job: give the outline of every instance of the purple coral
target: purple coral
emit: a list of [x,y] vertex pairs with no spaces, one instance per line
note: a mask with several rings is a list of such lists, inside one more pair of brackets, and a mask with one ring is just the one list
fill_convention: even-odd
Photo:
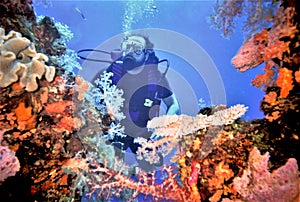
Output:
[[248,164],[248,168],[243,173],[242,177],[238,177],[234,179],[234,184],[235,188],[241,195],[246,201],[253,202],[262,202],[260,201],[269,202],[291,202],[295,201],[299,195],[298,166],[296,159],[292,158],[288,159],[287,163],[283,166],[279,168],[272,173],[271,174],[268,170],[269,153],[261,155],[259,150],[255,147],[250,153]]
[[20,164],[13,151],[8,148],[9,147],[4,146],[0,146],[0,182],[4,181],[7,178],[15,175],[18,170],[19,172],[20,166]]

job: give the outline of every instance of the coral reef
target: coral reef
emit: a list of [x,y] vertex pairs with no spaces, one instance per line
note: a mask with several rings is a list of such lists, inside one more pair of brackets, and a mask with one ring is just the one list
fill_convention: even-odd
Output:
[[32,0],[4,0],[0,2],[0,23],[1,27],[5,28],[7,31],[14,30],[21,33],[32,41],[34,38],[32,32],[32,27],[31,27],[35,22],[36,18],[33,5],[32,4]]
[[38,87],[36,79],[41,79],[44,74],[47,81],[52,81],[54,77],[55,73],[55,68],[51,66],[47,66],[45,63],[49,59],[46,55],[36,52],[35,47],[28,39],[23,37],[20,33],[13,31],[10,32],[6,35],[4,35],[4,30],[0,27],[0,41],[1,39],[0,49],[1,53],[0,58],[0,87],[6,87],[19,80],[20,87],[25,87],[25,91],[35,91]]
[[[181,176],[180,179],[185,186],[190,187],[192,199],[192,201],[220,201],[225,198],[238,199],[239,196],[234,188],[233,189],[232,179],[240,174],[246,166],[246,161],[248,152],[252,147],[250,136],[254,135],[254,126],[246,122],[238,122],[225,126],[211,126],[208,128],[200,130],[184,138],[181,145],[181,151],[174,160],[178,162]],[[195,169],[198,173],[198,177],[195,181]]]
[[[39,51],[45,54],[50,55],[55,55],[59,56],[65,53],[66,49],[66,46],[64,41],[62,40],[58,40],[61,38],[61,34],[56,26],[55,27],[54,19],[51,18],[47,16],[44,16],[38,21],[36,25],[33,26],[33,31],[35,38],[35,42],[37,45]],[[65,31],[64,29],[62,32]]]
[[268,167],[269,153],[266,153],[262,156],[257,148],[254,148],[249,155],[248,165],[242,176],[234,179],[233,181],[235,189],[241,194],[243,199],[247,201],[256,202],[264,201],[269,202],[275,201],[282,202],[289,202],[298,201],[300,194],[298,175],[298,168],[297,161],[292,158],[288,159],[285,165],[270,173]]
[[154,134],[162,138],[158,140],[147,140],[143,138],[138,138],[134,141],[142,145],[138,150],[137,157],[140,159],[144,158],[146,160],[152,163],[156,163],[159,159],[158,154],[162,154],[164,156],[168,155],[171,151],[182,138],[184,136],[194,133],[200,129],[206,128],[210,126],[221,126],[232,123],[235,120],[240,117],[246,112],[247,108],[243,105],[237,105],[229,108],[217,111],[212,115],[206,116],[208,115],[199,114],[195,117],[191,117],[186,115],[180,115],[164,116],[156,117],[149,121],[147,125],[148,129],[154,129]]
[[269,28],[265,28],[260,32],[254,34],[252,38],[246,41],[232,60],[233,65],[240,71],[245,71],[250,68],[253,68],[264,62],[265,65],[263,74],[258,74],[251,84],[263,89],[266,93],[261,103],[261,109],[264,113],[269,123],[261,122],[265,134],[264,137],[266,144],[270,145],[271,159],[278,162],[290,157],[295,157],[299,161],[299,148],[300,144],[299,139],[299,118],[290,118],[293,117],[299,117],[300,106],[299,105],[299,94],[300,84],[297,76],[299,69],[299,59],[300,55],[299,50],[299,5],[293,1],[282,1],[280,7],[276,10],[276,15],[273,19],[273,24]]
[[[39,88],[35,91],[20,94],[14,92],[20,89],[13,85],[1,89],[1,118],[0,122],[4,130],[2,144],[12,147],[20,161],[21,167],[19,174],[14,179],[27,186],[19,190],[12,188],[14,180],[5,180],[0,196],[4,199],[13,196],[15,200],[22,196],[26,195],[28,200],[52,201],[57,200],[77,200],[81,197],[87,197],[96,194],[98,198],[109,198],[111,194],[126,198],[126,191],[131,190],[136,194],[127,198],[136,198],[140,192],[154,197],[181,200],[185,197],[183,189],[174,177],[179,173],[173,172],[171,168],[164,168],[169,175],[162,184],[158,184],[155,178],[148,173],[141,173],[137,176],[139,180],[137,183],[127,171],[117,167],[123,162],[115,162],[113,146],[106,144],[107,137],[115,132],[113,120],[123,117],[119,110],[123,101],[119,90],[112,86],[107,85],[110,75],[104,75],[101,82],[102,90],[98,91],[93,89],[88,83],[79,77],[65,76],[61,68],[59,72],[62,76],[57,75],[52,83],[41,79]],[[97,109],[94,105],[95,98],[101,98],[101,105],[117,107],[109,110],[102,106]],[[147,179],[147,187],[145,183]]]
[[282,60],[283,53],[289,50],[289,45],[291,41],[295,38],[298,31],[296,26],[293,22],[295,15],[295,8],[291,7],[285,8],[279,7],[277,10],[277,14],[275,18],[273,26],[269,29],[264,29],[259,33],[254,34],[252,38],[246,41],[232,60],[232,64],[240,71],[245,71],[250,68],[256,67],[263,62],[268,62],[275,58]]
[[[121,197],[124,201],[132,200],[138,196],[138,194],[142,193],[146,195],[151,195],[153,200],[160,201],[158,200],[167,199],[173,201],[189,201],[187,193],[184,187],[179,184],[176,177],[179,173],[174,172],[174,168],[170,166],[165,166],[160,171],[165,177],[158,183],[154,173],[147,173],[143,171],[139,171],[133,178],[128,173],[128,168],[121,162],[115,159],[114,168],[109,168],[104,164],[100,164],[95,157],[87,155],[86,159],[80,158],[74,158],[69,160],[64,164],[64,168],[67,172],[72,173],[76,176],[76,182],[74,189],[83,190],[82,187],[87,191],[86,196],[90,198],[94,197],[98,200],[108,200],[110,197],[115,196]],[[128,196],[124,195],[124,187],[127,191],[132,190],[132,193]]]
[[[221,30],[223,37],[230,38],[234,31],[238,23],[239,18],[243,23],[243,30],[247,38],[253,33],[260,30],[262,26],[263,27],[268,27],[270,24],[270,22],[275,15],[276,6],[279,4],[279,1],[267,0],[237,0],[235,1],[221,0],[216,2],[213,11],[208,20],[212,24],[215,29]],[[243,20],[242,16],[246,17]]]
[[[121,109],[124,101],[123,92],[111,83],[111,73],[104,73],[97,81],[97,89],[75,73],[80,67],[73,52],[66,49],[65,44],[72,36],[66,26],[55,22],[52,18],[44,17],[34,25],[35,39],[30,27],[24,30],[25,22],[16,18],[18,23],[24,23],[20,27],[21,33],[11,30],[9,24],[4,24],[8,34],[0,28],[1,59],[0,96],[0,179],[1,183],[0,198],[4,201],[81,201],[85,199],[93,201],[106,201],[115,198],[125,201],[134,200],[142,196],[153,201],[268,201],[281,200],[296,201],[299,194],[299,167],[295,159],[299,160],[299,120],[290,117],[299,117],[299,25],[295,19],[299,18],[298,8],[289,0],[282,3],[278,9],[271,27],[266,27],[246,42],[232,62],[242,71],[256,66],[261,63],[265,62],[265,73],[256,77],[252,84],[264,88],[265,94],[261,107],[266,115],[265,119],[248,122],[239,119],[248,109],[243,105],[238,105],[228,108],[224,106],[207,107],[201,110],[196,117],[181,116],[164,116],[151,120],[148,125],[157,137],[149,140],[137,139],[143,146],[139,149],[140,157],[155,163],[158,155],[164,156],[177,146],[177,153],[172,159],[174,164],[162,166],[161,170],[147,173],[135,167],[129,167],[121,160],[115,159],[115,150],[108,140],[115,136],[124,136],[122,126],[116,123],[124,118]],[[266,14],[262,1],[224,1],[228,7],[237,6],[231,14],[226,11],[221,15],[234,17],[240,13],[245,5],[257,5],[248,12],[248,25],[252,24]],[[16,8],[23,10],[30,9],[21,5],[31,5],[31,1],[3,1],[0,5],[4,10],[3,16],[14,16],[8,12]],[[223,30],[229,34],[232,30],[230,26]],[[228,19],[226,27],[234,22]],[[61,45],[58,49],[54,47],[56,43]],[[36,49],[44,52],[37,54]],[[270,152],[263,155],[259,152]],[[13,5],[6,8],[2,6]]]
[[11,151],[8,147],[4,146],[0,146],[0,183],[10,176],[14,176],[19,169],[20,169],[20,165],[18,160],[15,155],[13,151]]
[[[60,194],[65,195],[69,193],[67,181],[68,176],[63,173],[60,168],[64,159],[68,158],[69,154],[64,149],[68,144],[75,143],[68,140],[73,136],[69,133],[79,127],[81,122],[71,116],[70,112],[69,105],[60,105],[65,102],[62,98],[65,94],[61,94],[54,85],[58,85],[59,77],[56,77],[54,82],[50,83],[45,80],[41,80],[39,88],[34,92],[13,93],[19,89],[12,85],[6,88],[1,88],[1,118],[0,120],[3,131],[4,129],[2,144],[10,147],[15,152],[21,167],[16,179],[27,187],[21,187],[17,191],[13,186],[14,180],[6,180],[3,185],[3,190],[0,195],[4,199],[8,197],[12,200],[17,200],[25,194],[28,200],[38,200],[45,201],[46,196],[51,200],[51,198],[59,197]],[[59,114],[52,111],[46,106],[55,104],[60,109]],[[72,96],[68,99],[72,100]],[[77,149],[82,149],[82,146]]]

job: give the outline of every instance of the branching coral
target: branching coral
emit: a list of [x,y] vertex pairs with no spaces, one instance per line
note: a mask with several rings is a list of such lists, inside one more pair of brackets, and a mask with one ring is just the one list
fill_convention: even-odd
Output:
[[113,73],[109,72],[108,73],[104,72],[99,79],[96,80],[95,83],[98,86],[92,90],[93,96],[92,100],[93,99],[95,100],[97,109],[103,113],[108,113],[108,114],[113,116],[116,120],[121,120],[125,118],[124,114],[120,110],[123,105],[124,99],[123,97],[122,99],[123,92],[120,88],[119,90],[115,85],[112,85],[111,76],[112,78]]
[[0,36],[0,49],[1,53],[0,58],[0,87],[6,87],[19,80],[21,87],[25,87],[25,90],[30,92],[37,90],[38,86],[36,79],[41,79],[44,74],[47,81],[52,81],[54,77],[55,73],[55,68],[51,66],[48,66],[44,63],[48,61],[48,57],[45,55],[40,53],[36,53],[34,45],[28,39],[23,37],[20,33],[12,31],[7,35],[3,35],[4,31],[1,27]]
[[242,15],[244,15],[245,19],[243,22],[243,31],[245,31],[248,37],[251,33],[269,25],[271,20],[275,13],[276,5],[279,3],[271,0],[237,0],[233,1],[227,0],[219,0],[215,3],[213,14],[210,15],[209,20],[216,29],[221,30],[223,36],[227,38],[231,37],[231,36],[235,29],[238,23],[238,19],[241,18],[242,20]]
[[127,173],[127,168],[122,166],[122,162],[115,160],[114,168],[108,168],[105,163],[101,164],[94,158],[89,155],[88,154],[87,159],[78,158],[70,159],[64,164],[63,168],[68,172],[77,175],[77,182],[84,182],[75,184],[83,186],[83,187],[77,187],[81,191],[84,186],[87,193],[84,193],[90,198],[93,196],[99,200],[103,199],[108,200],[112,195],[121,196],[124,188],[129,189],[134,191],[130,197],[123,200],[131,200],[137,197],[138,193],[143,193],[146,195],[151,195],[153,200],[159,200],[166,199],[174,201],[188,201],[188,197],[184,188],[179,185],[176,178],[177,173],[174,173],[173,168],[169,166],[165,166],[161,171],[165,177],[159,184],[156,179],[155,173],[145,173],[140,171],[133,180]]
[[269,155],[268,153],[261,155],[258,149],[254,148],[250,153],[248,162],[248,166],[246,170],[245,169],[242,177],[238,177],[234,179],[234,184],[235,188],[242,196],[246,201],[257,202],[264,201],[269,202],[276,201],[280,202],[297,201],[296,197],[299,197],[300,192],[299,188],[298,171],[298,167],[296,159],[289,159],[285,165],[270,173],[268,169],[268,165]]
[[65,70],[64,74],[67,75],[71,75],[75,76],[78,71],[81,70],[81,65],[77,61],[78,57],[75,51],[74,50],[66,49],[66,50],[64,53],[64,54],[57,56],[52,56],[51,59],[54,64],[60,67]]

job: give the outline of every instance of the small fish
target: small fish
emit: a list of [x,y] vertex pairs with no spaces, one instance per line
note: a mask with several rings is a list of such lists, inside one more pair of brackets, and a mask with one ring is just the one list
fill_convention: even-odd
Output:
[[75,9],[81,16],[83,20],[86,20],[86,18],[80,9],[76,7]]

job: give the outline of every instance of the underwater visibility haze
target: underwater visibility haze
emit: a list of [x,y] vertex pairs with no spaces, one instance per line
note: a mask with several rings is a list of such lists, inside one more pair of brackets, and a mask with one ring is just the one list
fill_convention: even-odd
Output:
[[182,1],[152,0],[106,1],[8,0],[0,3],[0,201],[196,201],[295,202],[300,200],[299,156],[300,104],[299,2],[295,0]]

